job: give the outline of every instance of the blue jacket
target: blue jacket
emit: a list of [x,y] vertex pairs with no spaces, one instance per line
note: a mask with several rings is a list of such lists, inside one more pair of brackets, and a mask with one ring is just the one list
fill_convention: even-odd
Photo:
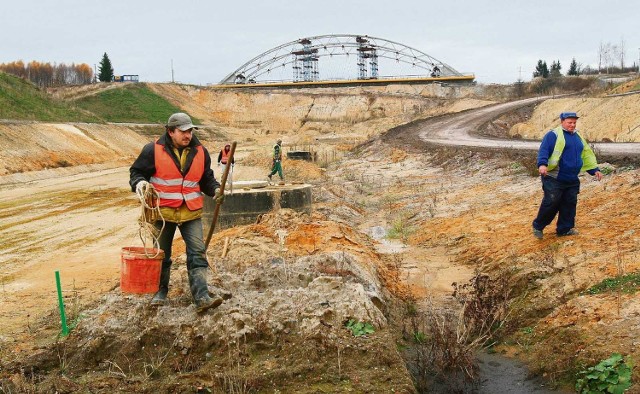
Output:
[[[565,147],[560,158],[558,166],[555,170],[550,172],[550,176],[554,176],[557,170],[556,180],[568,182],[574,182],[579,180],[578,175],[583,165],[582,154],[584,146],[579,136],[575,133],[571,133],[563,129],[565,141]],[[553,152],[557,138],[553,131],[549,131],[543,138],[538,154],[537,161],[537,166],[544,165],[548,165],[549,158]],[[599,168],[586,171],[591,175],[595,175]]]

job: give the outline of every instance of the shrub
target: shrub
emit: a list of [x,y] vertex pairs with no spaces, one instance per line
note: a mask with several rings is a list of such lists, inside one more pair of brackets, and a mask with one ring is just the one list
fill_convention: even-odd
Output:
[[632,365],[630,360],[623,360],[622,355],[618,353],[614,353],[609,358],[602,361],[595,366],[590,367],[585,370],[578,372],[576,384],[575,388],[577,392],[582,394],[609,393],[622,393],[631,386],[631,381]]
[[349,319],[345,325],[348,330],[351,331],[352,335],[356,337],[374,333],[375,331],[374,327],[369,323],[363,322],[359,322],[354,319]]

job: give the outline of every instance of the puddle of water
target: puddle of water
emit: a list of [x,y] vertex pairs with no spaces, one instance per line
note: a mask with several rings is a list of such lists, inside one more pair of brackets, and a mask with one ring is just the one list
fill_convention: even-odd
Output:
[[479,368],[479,377],[474,383],[470,382],[460,375],[442,377],[431,382],[427,392],[438,394],[450,394],[454,393],[465,394],[565,394],[573,393],[573,391],[561,391],[550,388],[548,383],[539,377],[530,377],[526,365],[515,359],[508,358],[499,354],[489,354],[482,351],[477,354],[477,360]]
[[480,352],[477,356],[479,367],[479,373],[478,388],[472,393],[477,394],[526,394],[530,393],[545,394],[553,394],[568,393],[573,391],[560,391],[550,388],[548,383],[539,377],[530,377],[526,365],[515,359],[508,358],[499,354],[491,354],[484,352]]

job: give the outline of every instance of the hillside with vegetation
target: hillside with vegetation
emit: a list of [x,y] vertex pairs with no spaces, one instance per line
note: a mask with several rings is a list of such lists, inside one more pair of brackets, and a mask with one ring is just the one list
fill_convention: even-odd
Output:
[[[24,79],[0,71],[0,119],[52,122],[80,122],[99,123],[110,122],[163,124],[167,120],[167,114],[183,111],[153,91],[145,83],[131,84],[103,83],[68,87],[43,89]],[[86,92],[90,93],[82,95],[74,92]]]
[[[182,110],[151,90],[145,83],[135,83],[133,84],[124,84],[120,88],[102,90],[92,95],[88,95],[71,101],[78,107],[98,115],[107,122],[148,123],[162,124],[166,122],[168,113],[182,112]],[[196,124],[198,119],[193,119]]]
[[71,121],[84,122],[95,122],[100,121],[100,117],[90,112],[85,111],[76,107],[67,101],[55,99],[45,92],[26,80],[1,72],[0,73],[0,119],[24,120],[53,121],[67,122]]

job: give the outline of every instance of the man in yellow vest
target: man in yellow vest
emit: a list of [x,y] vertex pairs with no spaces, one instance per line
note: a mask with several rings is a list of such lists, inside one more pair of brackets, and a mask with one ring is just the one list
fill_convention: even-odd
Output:
[[544,195],[537,216],[533,221],[533,236],[542,240],[544,228],[551,223],[557,214],[556,234],[561,237],[579,234],[575,228],[575,219],[577,202],[580,186],[579,173],[584,170],[600,181],[602,177],[595,155],[586,140],[575,130],[578,117],[575,112],[564,112],[560,114],[561,125],[555,129],[550,131],[543,137],[537,159],[538,170],[541,178]]
[[165,128],[167,132],[157,140],[144,146],[141,153],[130,168],[130,185],[133,192],[151,186],[158,191],[160,210],[165,222],[162,228],[162,220],[155,223],[156,228],[161,231],[158,240],[159,246],[164,252],[159,289],[152,299],[151,304],[156,306],[165,304],[168,295],[173,240],[175,232],[178,227],[186,245],[186,261],[190,288],[197,312],[202,312],[219,306],[224,300],[220,297],[213,298],[209,296],[206,276],[208,269],[201,219],[204,202],[203,193],[214,197],[218,203],[222,203],[224,196],[220,195],[219,183],[215,178],[211,166],[210,154],[192,132],[197,129],[193,124],[190,117],[184,113],[176,113],[171,115]]

